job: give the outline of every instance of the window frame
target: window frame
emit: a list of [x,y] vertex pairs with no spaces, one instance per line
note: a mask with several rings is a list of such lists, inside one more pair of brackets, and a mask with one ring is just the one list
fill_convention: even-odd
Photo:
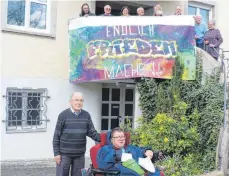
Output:
[[195,2],[190,2],[189,0],[188,4],[188,8],[190,6],[196,8],[196,14],[194,15],[200,14],[200,9],[208,10],[209,12],[209,17],[208,21],[212,19],[213,17],[213,11],[214,5],[212,4],[207,4]]
[[[118,87],[112,84],[103,84],[102,88],[108,88],[109,90],[109,101],[103,101],[101,95],[101,104],[108,104],[109,108],[108,116],[102,116],[102,113],[101,116],[101,131],[103,131],[103,132],[111,130],[111,120],[118,118],[115,116],[111,116],[111,109],[112,109],[111,105],[114,104],[119,104],[119,115],[124,118],[123,120],[127,119],[126,118],[125,113],[125,105],[128,104],[133,104],[132,116],[128,116],[128,118],[132,120],[132,128],[134,128],[134,124],[135,110],[135,86],[122,87]],[[120,100],[118,101],[112,101],[112,89],[120,89]],[[126,101],[125,98],[125,94],[127,89],[129,89],[133,90],[133,101]],[[108,130],[102,130],[102,119],[108,119]],[[101,106],[101,110],[102,110],[102,106]]]
[[[51,120],[47,119],[46,113],[47,111],[47,101],[50,97],[47,95],[47,91],[48,92],[46,88],[35,89],[27,88],[20,88],[8,87],[6,90],[6,96],[2,96],[6,98],[5,110],[6,114],[5,115],[5,120],[2,121],[6,123],[5,129],[6,128],[7,133],[35,132],[42,131],[46,131],[47,129],[47,123]],[[9,106],[10,98],[9,94],[13,94],[14,93],[21,93],[22,102],[21,103],[22,105],[21,109],[22,113],[21,120],[21,125],[16,125],[18,124],[11,126],[9,124],[10,120],[9,111]],[[30,107],[28,109],[28,94],[32,93],[40,94],[39,116],[40,118],[39,119],[40,123],[35,125],[29,125],[27,124],[28,118],[27,112],[34,108]],[[16,108],[12,108],[14,109],[18,109],[17,106]]]
[[[57,1],[53,0],[47,0],[47,2],[46,3],[40,2],[37,1],[39,0],[25,0],[25,24],[24,26],[20,26],[7,24],[8,3],[8,1],[10,0],[6,0],[2,2],[2,17],[1,22],[2,20],[2,26],[1,30],[4,32],[13,32],[25,34],[41,36],[49,37],[54,38],[56,37],[56,25],[57,7]],[[30,27],[30,14],[31,2],[33,2],[41,4],[45,4],[47,5],[46,10],[46,29],[38,29]]]

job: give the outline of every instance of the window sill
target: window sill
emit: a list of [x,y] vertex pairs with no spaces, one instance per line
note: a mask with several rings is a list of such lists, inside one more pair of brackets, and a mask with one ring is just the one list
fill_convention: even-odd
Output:
[[45,132],[48,130],[46,129],[6,129],[6,134],[19,133],[34,133],[41,132]]
[[2,32],[16,33],[20,34],[29,35],[36,36],[45,37],[53,39],[57,38],[56,37],[56,35],[51,33],[39,32],[30,30],[16,29],[9,27],[2,27]]

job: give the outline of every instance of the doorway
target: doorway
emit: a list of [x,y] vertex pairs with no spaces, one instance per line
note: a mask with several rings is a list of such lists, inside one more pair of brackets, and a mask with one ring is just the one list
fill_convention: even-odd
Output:
[[110,130],[120,125],[119,120],[120,118],[124,119],[124,124],[127,117],[130,121],[132,125],[133,122],[134,116],[134,107],[135,103],[134,100],[135,94],[134,87],[128,88],[124,86],[122,87],[118,87],[115,85],[107,85],[109,86],[104,86],[102,89],[102,100],[101,121],[101,131],[105,131]]

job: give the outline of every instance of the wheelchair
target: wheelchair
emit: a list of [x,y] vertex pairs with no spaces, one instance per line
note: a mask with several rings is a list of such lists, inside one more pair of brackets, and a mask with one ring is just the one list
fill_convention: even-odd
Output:
[[[98,168],[97,159],[96,161],[97,154],[100,148],[101,148],[106,145],[107,145],[107,133],[102,133],[100,134],[101,142],[98,144],[97,144],[90,149],[90,155],[92,164],[91,165],[91,172],[93,176],[119,176],[120,174],[120,172],[118,171],[106,170],[102,170]],[[125,146],[128,146],[131,142],[130,133],[126,132],[125,133],[125,137],[126,135],[125,142]],[[160,176],[165,176],[163,172],[160,172]]]

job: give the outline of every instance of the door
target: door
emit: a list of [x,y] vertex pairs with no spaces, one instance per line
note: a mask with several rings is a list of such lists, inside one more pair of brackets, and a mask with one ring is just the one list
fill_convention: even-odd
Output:
[[117,117],[121,117],[123,118],[125,122],[125,118],[128,117],[132,123],[134,116],[134,87],[132,88],[121,87],[111,86],[104,86],[102,89],[102,97],[101,124],[101,130],[104,131],[110,130],[118,126],[119,126],[119,118]]

